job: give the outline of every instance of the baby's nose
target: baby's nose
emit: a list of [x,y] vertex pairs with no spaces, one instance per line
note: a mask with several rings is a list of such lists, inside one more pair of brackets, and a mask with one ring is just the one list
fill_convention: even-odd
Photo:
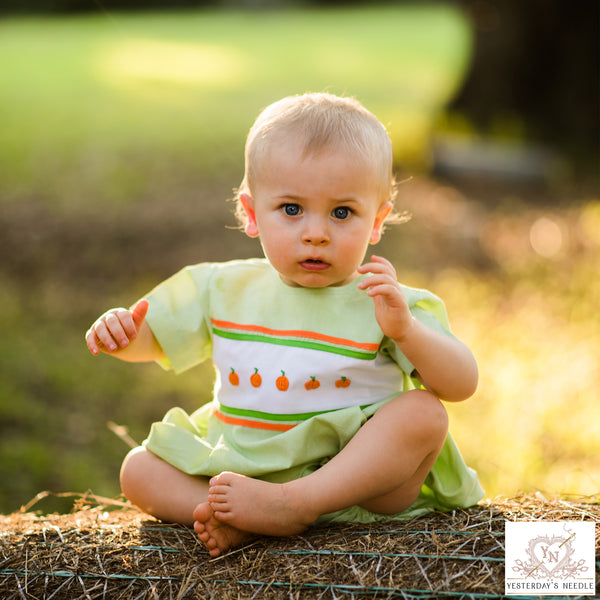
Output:
[[327,219],[323,219],[320,215],[313,215],[315,214],[306,216],[303,225],[302,236],[302,240],[304,244],[319,246],[325,245],[329,243],[330,239],[328,224]]
[[302,238],[303,243],[310,245],[318,246],[327,245],[330,241],[328,232],[324,229],[317,230],[319,229],[313,229],[305,231]]
[[309,245],[320,246],[328,244],[330,239],[327,220],[322,218],[321,215],[311,214],[307,214],[303,222],[302,237],[303,243]]

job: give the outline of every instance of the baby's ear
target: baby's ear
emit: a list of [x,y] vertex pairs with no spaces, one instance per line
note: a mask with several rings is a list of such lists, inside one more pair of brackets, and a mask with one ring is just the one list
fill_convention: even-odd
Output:
[[376,215],[373,227],[369,240],[369,244],[377,244],[380,240],[382,235],[384,224],[386,219],[390,213],[393,207],[392,203],[388,201],[389,202],[385,202],[380,206]]
[[246,216],[245,233],[251,238],[258,237],[259,233],[253,203],[253,199],[248,194],[242,193],[239,198]]

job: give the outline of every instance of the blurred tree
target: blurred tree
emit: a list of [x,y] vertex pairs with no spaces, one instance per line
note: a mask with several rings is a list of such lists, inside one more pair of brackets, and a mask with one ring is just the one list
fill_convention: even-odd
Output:
[[543,0],[505,0],[501,1],[471,0],[456,0],[465,7],[473,22],[475,34],[475,51],[470,73],[461,91],[452,106],[467,115],[480,128],[492,128],[496,120],[516,118],[521,120],[527,137],[561,148],[582,165],[597,170],[600,133],[599,122],[599,65],[598,28],[600,9],[597,0],[581,0],[575,3]]

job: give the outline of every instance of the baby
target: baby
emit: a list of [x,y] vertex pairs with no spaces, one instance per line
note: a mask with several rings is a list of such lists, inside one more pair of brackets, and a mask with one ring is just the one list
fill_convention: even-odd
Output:
[[377,255],[364,262],[369,245],[377,243],[393,210],[392,147],[384,126],[356,100],[325,94],[309,94],[281,99],[264,110],[251,129],[246,144],[245,176],[237,195],[239,216],[247,236],[259,238],[266,258],[194,265],[181,270],[129,309],[117,308],[104,313],[85,334],[92,355],[104,352],[126,361],[155,361],[177,373],[211,357],[217,372],[213,401],[189,415],[179,408],[171,409],[160,423],[155,423],[145,443],[128,454],[121,469],[121,488],[128,499],[144,511],[164,520],[193,526],[212,557],[258,534],[287,536],[301,532],[316,521],[365,521],[412,516],[429,510],[474,505],[483,495],[475,473],[465,465],[448,432],[448,416],[441,401],[462,401],[475,393],[478,376],[475,359],[469,349],[450,332],[443,304],[434,294],[400,285],[391,262]]

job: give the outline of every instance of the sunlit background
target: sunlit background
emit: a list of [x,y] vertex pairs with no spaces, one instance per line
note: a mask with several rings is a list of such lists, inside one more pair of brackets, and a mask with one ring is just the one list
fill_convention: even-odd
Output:
[[470,345],[479,360],[481,378],[478,393],[468,402],[450,406],[452,432],[467,462],[477,470],[489,497],[536,491],[546,494],[597,495],[600,491],[600,318],[600,200],[598,190],[597,3],[461,1],[367,3],[363,2],[139,2],[15,0],[0,10],[0,512],[16,510],[42,490],[118,495],[118,469],[127,447],[106,424],[114,421],[141,443],[151,424],[176,404],[190,411],[209,400],[213,374],[208,364],[176,377],[153,365],[133,365],[89,354],[82,339],[91,322],[108,307],[129,304],[185,264],[260,255],[260,247],[237,230],[229,199],[242,178],[244,136],[261,108],[285,95],[317,90],[356,96],[386,124],[393,141],[399,180],[398,208],[413,215],[407,224],[389,227],[377,251],[393,261],[404,284],[428,288],[444,298],[455,333]]

